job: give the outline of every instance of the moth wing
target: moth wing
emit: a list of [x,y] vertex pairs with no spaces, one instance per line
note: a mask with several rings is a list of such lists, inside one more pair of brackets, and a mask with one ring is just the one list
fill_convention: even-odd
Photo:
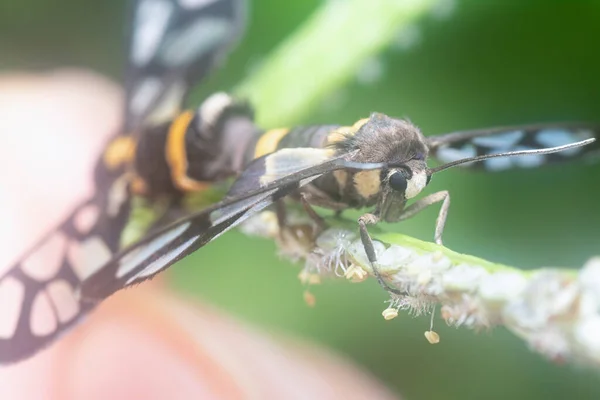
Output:
[[[600,126],[586,123],[548,123],[544,124],[527,125],[455,132],[426,138],[431,155],[443,163],[447,163],[470,157],[514,151],[541,149],[560,146],[592,138],[600,138]],[[502,157],[487,159],[482,162],[463,164],[468,168],[495,172],[515,168],[533,168],[549,164],[554,164],[581,158],[590,159],[600,156],[600,140],[582,147],[571,148],[560,152],[549,154],[535,154],[516,157]]]
[[241,35],[244,29],[246,13],[244,0],[134,0],[128,42],[128,63],[125,80],[126,98],[125,121],[125,132],[131,132],[146,124],[155,124],[172,119],[181,108],[190,87],[204,79],[211,69],[225,57],[227,51]]
[[[180,260],[267,207],[324,174],[341,168],[368,169],[382,168],[383,164],[379,163],[369,164],[350,162],[343,155],[317,163],[305,163],[303,168],[296,168],[296,172],[290,173],[234,195],[230,193],[224,200],[202,211],[171,224],[122,251],[95,273],[84,281],[82,287],[82,297],[85,301],[98,302],[121,289],[148,279]],[[289,152],[283,152],[274,158],[278,159]],[[255,165],[262,163],[258,159]],[[240,180],[248,179],[241,176]],[[245,176],[255,175],[249,173]]]
[[254,198],[252,203],[244,202],[231,213],[226,216],[214,214],[214,211],[205,211],[176,222],[128,248],[119,254],[89,278],[82,283],[82,298],[84,302],[97,303],[118,290],[147,280],[198,249],[240,223],[250,216],[270,205],[275,191],[270,191]]
[[[0,267],[0,363],[14,362],[29,356],[47,345],[76,322],[93,307],[93,303],[82,301],[79,293],[84,280],[103,268],[119,250],[119,242],[130,211],[130,199],[122,168],[109,171],[99,162],[95,175],[96,192],[94,197],[78,206],[67,219],[48,234],[18,261],[7,268]],[[125,134],[159,117],[170,118],[177,112],[190,85],[203,78],[225,53],[227,48],[243,30],[245,13],[243,0],[136,0],[133,7],[131,29],[129,36],[129,55],[126,82]]]
[[110,231],[116,224],[97,223],[96,219],[99,215],[98,205],[91,200],[76,208],[68,219],[48,234],[18,261],[7,268],[0,269],[0,364],[14,362],[27,357],[47,346],[89,311],[93,306],[81,301],[78,294],[83,281],[101,267],[117,252],[116,233]]
[[234,196],[257,188],[284,177],[292,175],[304,169],[311,168],[321,164],[331,159],[333,155],[333,151],[327,149],[309,148],[284,148],[253,160],[243,171],[228,192],[228,196]]
[[[332,158],[273,180],[257,188],[224,200],[200,212],[161,229],[123,250],[117,252],[119,235],[112,231],[116,225],[104,223],[80,223],[85,217],[93,203],[82,204],[66,221],[48,235],[25,257],[0,273],[0,363],[10,363],[28,357],[49,344],[79,320],[99,302],[119,289],[148,279],[268,206],[325,173],[344,168],[363,169],[383,168],[384,164],[379,163],[367,164],[350,162],[346,155]],[[81,230],[82,226],[89,226],[91,230]]]

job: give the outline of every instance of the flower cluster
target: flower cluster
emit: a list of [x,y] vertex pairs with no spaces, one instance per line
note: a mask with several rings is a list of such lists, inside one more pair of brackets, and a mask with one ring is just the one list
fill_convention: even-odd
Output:
[[[535,271],[525,271],[454,252],[446,248],[397,234],[375,234],[374,245],[378,261],[377,269],[388,284],[404,294],[390,294],[389,305],[382,313],[384,319],[394,319],[402,309],[416,315],[431,314],[439,307],[442,317],[449,325],[474,329],[487,329],[501,324],[526,341],[532,349],[555,361],[569,361],[600,366],[600,258],[591,258],[581,270],[543,268]],[[282,232],[273,225],[265,231],[265,220],[275,224],[274,219],[267,214],[260,217],[261,235],[277,238],[281,253],[296,260],[304,259],[304,268],[300,276],[303,283],[312,284],[320,282],[321,277],[331,276],[361,282],[374,273],[358,234],[346,228],[330,228],[311,238],[308,221],[296,220]],[[440,337],[431,330],[424,333],[430,343],[437,343]],[[314,297],[308,291],[304,294],[314,303]]]

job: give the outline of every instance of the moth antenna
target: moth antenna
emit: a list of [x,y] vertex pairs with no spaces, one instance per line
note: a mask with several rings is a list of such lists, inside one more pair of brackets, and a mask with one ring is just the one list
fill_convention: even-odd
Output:
[[452,167],[466,163],[477,162],[492,158],[501,157],[507,157],[527,155],[549,154],[559,152],[573,148],[581,147],[592,143],[597,139],[591,138],[582,141],[554,147],[542,149],[523,150],[500,153],[484,155],[461,159],[447,163],[437,167],[428,169],[427,174],[430,176],[436,173]]

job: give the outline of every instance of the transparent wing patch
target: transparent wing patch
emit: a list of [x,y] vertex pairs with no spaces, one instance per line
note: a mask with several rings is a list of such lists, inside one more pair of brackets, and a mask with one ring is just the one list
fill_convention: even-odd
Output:
[[[75,209],[71,216],[44,238],[18,262],[5,268],[0,266],[0,363],[13,362],[30,356],[53,341],[89,311],[95,303],[84,301],[80,295],[83,281],[101,272],[119,250],[119,240],[129,217],[131,200],[124,168],[108,171],[100,160],[95,175],[96,192],[93,198]],[[242,31],[245,13],[243,0],[134,0],[131,30],[129,35],[128,66],[126,77],[126,132],[137,129],[154,117],[169,119],[177,112],[190,85],[203,78]],[[159,254],[157,264],[166,262],[176,252]],[[158,241],[153,246],[160,248]]]
[[342,168],[369,169],[381,168],[385,164],[379,163],[368,164],[349,162],[341,156],[301,170],[272,181],[267,184],[226,199],[198,213],[167,226],[121,252],[95,273],[84,281],[82,287],[82,298],[87,301],[96,302],[123,288],[146,280],[193,252],[272,204],[325,173]]
[[[102,196],[79,206],[67,220],[43,239],[23,258],[0,273],[0,363],[16,362],[33,354],[49,344],[79,320],[99,302],[116,291],[148,279],[280,199],[325,173],[344,168],[359,169],[375,169],[385,167],[384,163],[365,164],[348,161],[349,155],[343,155],[274,180],[263,186],[218,203],[200,212],[157,231],[124,250],[118,251],[118,239],[128,218],[128,213],[118,212],[112,216],[102,213],[111,199],[99,202]],[[111,196],[123,200],[118,210],[128,211],[129,196]]]
[[[560,146],[592,138],[600,138],[600,125],[582,124],[541,124],[449,133],[444,135],[429,137],[428,142],[431,154],[442,163],[447,163],[466,158],[484,155],[501,153],[510,151],[533,150]],[[510,158],[493,158],[477,163],[464,164],[465,167],[490,171],[501,171],[513,168],[532,168],[582,158],[590,159],[600,156],[600,140],[586,146],[573,148],[552,154],[536,154]]]
[[171,119],[180,109],[189,88],[203,79],[217,62],[222,59],[229,48],[242,33],[245,22],[245,0],[134,0],[133,5],[129,37],[129,56],[125,87],[126,97],[125,127],[128,132],[134,130],[147,123],[154,124]]
[[80,302],[79,291],[84,280],[102,267],[117,252],[114,243],[107,241],[97,220],[100,214],[95,204],[89,202],[78,207],[66,221],[41,240],[26,256],[11,266],[0,271],[0,363],[14,362],[31,355],[50,343],[91,309],[93,305]]

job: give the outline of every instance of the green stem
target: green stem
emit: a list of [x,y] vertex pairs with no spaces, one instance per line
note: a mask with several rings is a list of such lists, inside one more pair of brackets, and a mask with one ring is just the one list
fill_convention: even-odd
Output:
[[326,95],[348,83],[367,59],[376,55],[390,45],[400,31],[423,17],[436,4],[434,0],[344,0],[328,2],[318,9],[312,17],[298,30],[269,55],[259,70],[240,85],[235,91],[237,95],[249,99],[255,108],[259,110],[258,121],[261,126],[270,127],[296,123],[317,106]]
[[[387,246],[394,245],[401,246],[420,254],[427,254],[440,253],[449,259],[453,265],[459,265],[461,264],[478,266],[491,273],[500,272],[513,272],[521,275],[527,277],[536,272],[536,270],[524,270],[518,267],[492,262],[476,256],[460,253],[452,250],[444,246],[431,242],[420,240],[407,235],[383,230],[376,226],[370,226],[369,231],[373,239],[380,241]],[[327,218],[328,225],[335,228],[345,229],[350,233],[358,233],[358,226],[356,222],[345,219],[337,218]],[[570,268],[557,268],[555,270],[565,274],[576,276],[577,270]],[[369,269],[368,265],[360,265]]]
[[[379,271],[389,287],[393,288],[388,307],[381,313],[385,319],[395,318],[400,310],[407,310],[415,314],[429,313],[438,306],[442,318],[449,324],[479,330],[502,325],[526,341],[530,347],[550,359],[573,362],[600,367],[600,342],[597,333],[600,328],[600,316],[597,311],[600,305],[600,258],[592,258],[580,270],[570,270],[545,268],[529,271],[490,262],[476,257],[460,254],[436,244],[425,242],[396,233],[383,232],[374,227],[371,231]],[[302,275],[304,282],[318,281],[319,275],[341,275],[353,282],[361,282],[374,273],[357,232],[355,222],[333,219],[327,219],[331,226],[316,238],[314,246],[306,249],[306,254],[298,254],[298,246],[279,239],[281,253],[295,258],[304,257],[305,265]],[[433,343],[437,343],[439,335],[428,331],[426,337]]]

